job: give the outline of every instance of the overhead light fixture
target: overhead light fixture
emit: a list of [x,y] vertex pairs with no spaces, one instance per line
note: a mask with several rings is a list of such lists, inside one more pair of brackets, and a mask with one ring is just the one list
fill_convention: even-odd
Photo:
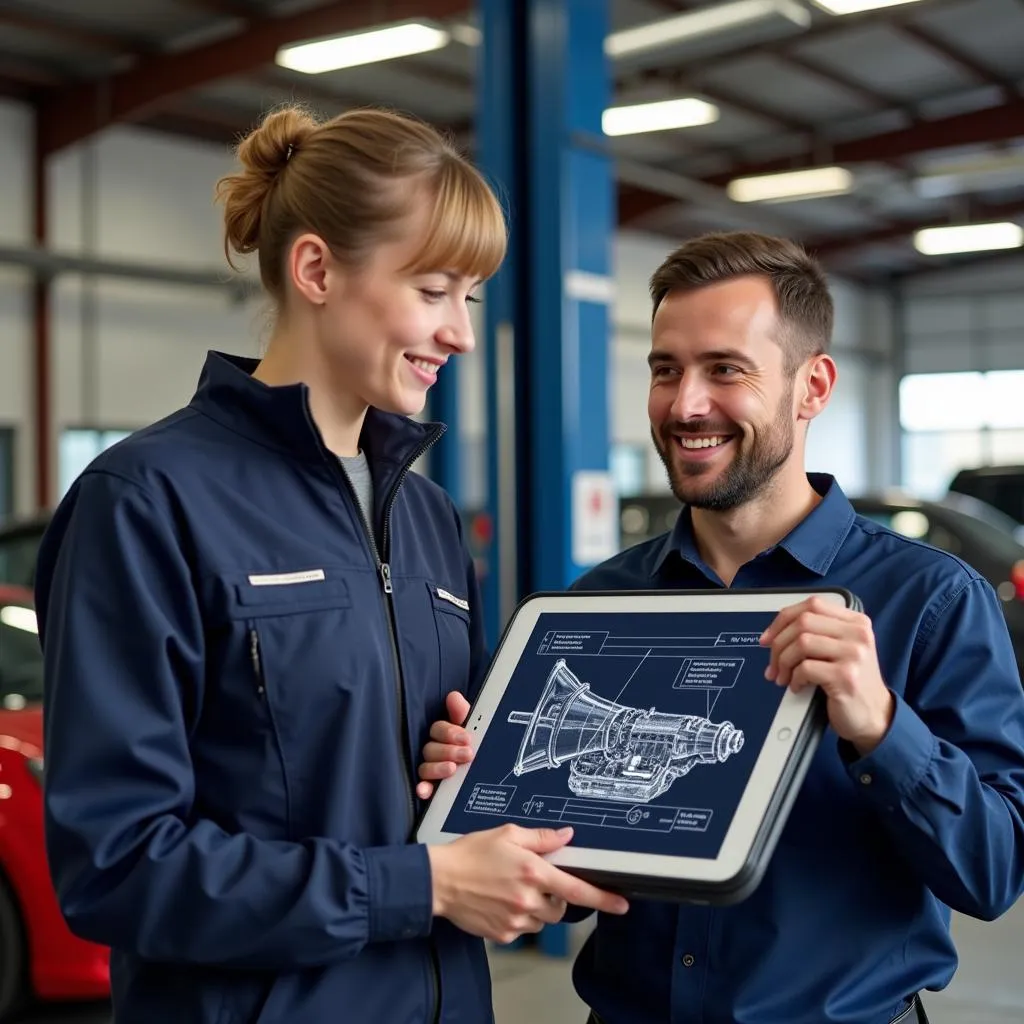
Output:
[[9,627],[33,633],[38,633],[37,615],[32,608],[16,605],[7,605],[0,608],[0,622]]
[[831,14],[839,16],[861,13],[867,11],[897,6],[912,2],[918,2],[918,0],[812,0],[816,5]]
[[718,107],[694,97],[607,108],[603,113],[602,122],[603,133],[609,136],[618,136],[692,127],[716,122],[719,116]]
[[420,21],[410,21],[350,34],[325,38],[296,44],[279,49],[275,58],[277,64],[288,69],[310,74],[319,74],[340,69],[384,61],[440,49],[449,44],[451,37],[449,32],[435,25]]
[[734,0],[734,1],[684,13],[613,33],[605,38],[605,53],[613,59],[664,48],[762,22],[782,19],[803,28],[809,27],[811,20],[810,11],[794,0]]
[[1014,222],[996,222],[928,228],[915,232],[913,238],[915,249],[925,255],[944,255],[984,251],[1013,249],[1024,246],[1024,228]]
[[783,202],[806,198],[820,198],[848,193],[852,190],[854,182],[853,176],[847,169],[837,166],[827,166],[796,171],[737,178],[728,183],[726,190],[728,197],[736,202]]

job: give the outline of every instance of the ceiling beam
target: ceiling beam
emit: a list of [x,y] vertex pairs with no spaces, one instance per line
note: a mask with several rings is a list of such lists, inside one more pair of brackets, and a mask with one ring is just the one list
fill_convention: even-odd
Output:
[[177,0],[184,6],[208,13],[245,19],[255,19],[261,15],[260,11],[244,0]]
[[81,47],[116,53],[133,53],[139,48],[138,41],[121,35],[101,31],[78,24],[59,21],[21,8],[5,8],[0,11],[0,25],[7,25],[29,31]]
[[279,47],[302,39],[363,29],[384,20],[400,20],[414,16],[441,19],[465,12],[468,0],[393,0],[356,3],[351,0],[336,0],[323,6],[280,17],[260,19],[233,36],[183,52],[157,55],[138,60],[131,69],[98,82],[64,88],[44,103],[40,120],[40,146],[45,157],[114,124],[139,119],[145,112],[156,112],[176,96],[226,77],[248,73],[272,62]]
[[900,32],[966,72],[982,84],[995,86],[1001,89],[1006,99],[1012,99],[1020,96],[1020,92],[1013,83],[1006,81],[991,69],[967,54],[961,49],[936,36],[933,32],[915,24],[904,24],[899,27]]
[[[873,25],[898,26],[920,15],[913,3],[899,6],[880,8],[841,17],[826,17],[813,23],[806,31],[775,41],[752,43],[723,52],[718,52],[688,61],[685,67],[688,73],[695,76],[701,72],[712,69],[720,70],[724,64],[742,59],[767,55],[785,56],[809,42],[837,36],[842,33]],[[932,12],[958,4],[962,0],[929,0],[928,11]]]
[[786,114],[747,98],[742,98],[718,87],[708,87],[697,83],[693,77],[685,72],[665,69],[648,69],[624,79],[619,83],[628,96],[629,86],[654,83],[675,90],[700,95],[720,106],[729,107],[740,113],[780,126],[792,132],[811,135],[815,134],[815,126],[811,121]]
[[[942,217],[934,217],[926,220],[897,224],[884,228],[852,235],[825,238],[807,243],[807,247],[820,257],[833,257],[841,253],[847,253],[866,247],[910,238],[914,232],[928,228],[945,226]],[[994,221],[1015,220],[1024,216],[1024,199],[1011,203],[996,205],[974,205],[971,209],[969,223]]]
[[[831,83],[856,96],[868,105],[882,109],[903,108],[903,101],[865,84],[852,75],[833,66],[829,67],[822,62],[789,51],[776,56],[786,63],[806,74]],[[907,115],[913,119],[915,115],[908,110]]]
[[[1002,105],[922,122],[909,127],[869,137],[840,141],[827,145],[827,162],[845,165],[869,162],[884,162],[903,159],[931,151],[973,145],[993,144],[1024,135],[1024,100],[1018,99]],[[735,167],[729,174],[708,179],[717,184],[723,184],[736,177],[800,169],[820,165],[822,158],[808,150],[793,157]]]

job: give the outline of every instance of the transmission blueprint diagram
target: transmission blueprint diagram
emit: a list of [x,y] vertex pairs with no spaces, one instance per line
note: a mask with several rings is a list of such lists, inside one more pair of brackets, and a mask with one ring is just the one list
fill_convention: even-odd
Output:
[[574,844],[636,852],[671,853],[709,857],[717,854],[781,698],[781,690],[763,678],[769,654],[759,643],[760,634],[775,616],[771,613],[689,614],[541,614],[445,826],[463,832],[489,828],[509,820],[528,825],[574,825]]

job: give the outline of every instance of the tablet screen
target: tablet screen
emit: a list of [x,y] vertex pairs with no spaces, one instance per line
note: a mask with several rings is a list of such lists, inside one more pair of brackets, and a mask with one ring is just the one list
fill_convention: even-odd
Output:
[[442,828],[456,834],[491,828],[511,820],[527,826],[574,826],[573,846],[706,859],[717,857],[786,690],[764,679],[770,653],[757,642],[776,612],[544,612],[540,613]]

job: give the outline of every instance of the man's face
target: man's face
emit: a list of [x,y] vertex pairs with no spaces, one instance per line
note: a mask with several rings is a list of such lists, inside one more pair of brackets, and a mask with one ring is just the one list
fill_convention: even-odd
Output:
[[793,454],[796,418],[794,406],[794,375],[787,371],[780,336],[775,297],[768,279],[744,276],[691,291],[670,293],[661,303],[654,319],[650,357],[651,381],[648,406],[653,440],[665,465],[673,492],[680,501],[699,508],[726,512],[758,497]]

